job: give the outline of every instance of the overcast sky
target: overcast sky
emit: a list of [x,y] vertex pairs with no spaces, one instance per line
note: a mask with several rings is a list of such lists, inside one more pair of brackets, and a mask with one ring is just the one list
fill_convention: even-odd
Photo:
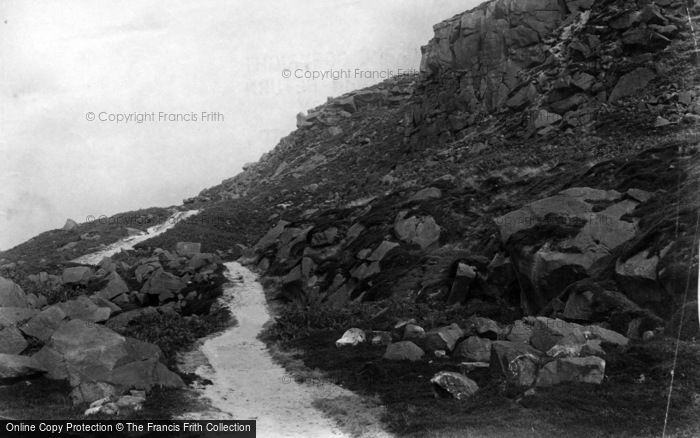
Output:
[[[432,25],[478,4],[475,0],[419,0],[173,1],[1,1],[0,6],[0,219],[0,249],[7,249],[45,230],[61,227],[68,217],[81,223],[88,214],[96,216],[152,206],[170,206],[239,172],[243,163],[255,161],[295,127],[295,115],[342,93],[376,83],[379,79],[365,78],[310,80],[293,77],[305,72],[347,69],[379,72],[418,69],[421,46],[432,37]],[[155,121],[120,123],[99,120],[120,114],[155,113]],[[160,120],[159,113],[197,115],[197,121],[168,122]],[[219,112],[219,121],[202,122],[201,112]],[[293,78],[283,78],[283,69],[289,69]]]

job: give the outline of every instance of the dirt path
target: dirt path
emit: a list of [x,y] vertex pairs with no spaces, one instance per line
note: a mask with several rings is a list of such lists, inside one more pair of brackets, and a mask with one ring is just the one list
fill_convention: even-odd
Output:
[[138,235],[126,237],[96,252],[84,255],[73,260],[73,262],[91,265],[98,265],[104,257],[109,257],[123,250],[127,250],[131,249],[137,244],[161,234],[175,226],[179,222],[197,214],[199,210],[190,210],[188,211],[179,211],[173,214],[162,223],[148,228],[146,232]]
[[[274,362],[264,343],[257,338],[270,316],[262,287],[253,273],[236,262],[226,263],[230,285],[225,289],[223,298],[238,321],[238,325],[205,341],[199,350],[206,358],[206,363],[198,366],[195,372],[203,378],[211,380],[212,384],[198,388],[202,398],[206,398],[212,410],[184,414],[183,419],[256,419],[258,436],[271,437],[339,437],[357,435],[377,437],[386,435],[378,425],[376,415],[358,395],[332,384],[310,385],[297,383],[281,366]],[[334,420],[326,416],[315,406],[334,411]]]

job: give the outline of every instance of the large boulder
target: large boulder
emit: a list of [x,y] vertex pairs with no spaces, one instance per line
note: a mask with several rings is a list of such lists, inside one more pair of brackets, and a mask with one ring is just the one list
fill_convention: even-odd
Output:
[[34,316],[39,313],[37,310],[29,308],[19,307],[0,307],[0,328],[1,328],[19,325],[26,321],[30,320]]
[[76,284],[85,285],[92,279],[94,278],[94,273],[92,268],[85,266],[78,266],[76,267],[71,267],[64,269],[61,279],[62,283],[72,285]]
[[71,395],[75,403],[89,403],[104,397],[122,393],[130,389],[142,389],[149,390],[154,386],[177,387],[184,385],[178,376],[171,372],[159,361],[162,357],[160,349],[156,346],[122,336],[105,327],[87,321],[71,320],[61,324],[44,347],[32,357],[49,371],[49,377],[59,379],[68,379],[73,389]]
[[625,198],[622,193],[612,190],[603,190],[581,187],[564,190],[556,195],[533,202],[520,209],[495,219],[503,243],[513,257],[525,294],[523,305],[527,313],[536,313],[557,296],[570,284],[590,275],[596,262],[611,255],[616,249],[633,238],[637,231],[636,223],[622,217],[634,210],[639,203],[633,199]]
[[588,278],[573,283],[566,288],[560,296],[550,302],[544,315],[563,318],[567,320],[586,321],[595,321],[604,320],[612,314],[636,314],[640,312],[641,308],[620,292],[608,288]]
[[327,229],[313,233],[311,237],[311,245],[315,247],[329,245],[335,243],[339,236],[339,231],[337,227],[329,227]]
[[366,257],[366,260],[377,262],[382,261],[387,254],[395,247],[399,246],[399,244],[395,242],[386,241],[382,241],[379,246]]
[[145,307],[131,310],[121,313],[111,318],[106,322],[106,326],[116,331],[121,332],[126,329],[133,320],[146,316],[153,316],[159,314],[157,308],[148,306],[150,307]]
[[134,274],[137,281],[141,283],[147,279],[151,273],[163,268],[162,265],[156,261],[144,263],[136,267]]
[[422,249],[426,249],[438,241],[440,236],[440,227],[436,222],[432,216],[414,216],[406,217],[408,212],[400,212],[397,217],[394,224],[394,230],[398,238],[405,242],[418,245]]
[[584,327],[578,324],[556,319],[541,317],[534,318],[530,317],[525,320],[532,325],[532,334],[530,340],[531,345],[541,351],[548,351],[563,338],[568,336],[577,335],[581,337],[585,337],[583,333]]
[[640,67],[636,69],[620,77],[620,78],[608,98],[609,102],[614,102],[624,97],[632,96],[647,85],[656,75],[652,70],[644,67]]
[[111,309],[108,307],[98,307],[92,300],[85,296],[80,296],[74,299],[54,305],[62,310],[68,319],[77,319],[86,321],[97,322],[107,321],[111,314]]
[[6,327],[0,331],[0,353],[5,354],[19,354],[29,345],[20,331],[15,327]]
[[0,353],[0,380],[22,378],[44,373],[47,371],[44,367],[31,357],[11,354],[4,354]]
[[108,281],[107,285],[97,293],[98,296],[108,300],[110,300],[124,293],[129,292],[129,288],[126,283],[117,272],[112,272],[107,277]]
[[78,228],[78,223],[72,219],[68,218],[62,228],[62,230],[69,231],[75,229],[77,226]]
[[618,260],[616,264],[615,271],[616,280],[620,287],[631,300],[640,305],[652,305],[663,303],[668,303],[670,300],[657,278],[657,273],[659,262],[659,257],[655,255],[650,257],[648,251],[643,251],[629,258],[624,261]]
[[492,345],[490,361],[490,368],[492,373],[505,378],[507,382],[513,385],[525,387],[533,385],[536,381],[538,368],[543,353],[526,344],[518,342],[502,341],[494,341]]
[[604,343],[620,347],[626,346],[630,341],[623,335],[612,330],[601,327],[597,325],[588,325],[586,326],[561,320],[544,317],[528,317],[524,320],[533,327],[533,331],[530,341],[531,345],[542,351],[548,351],[557,344],[568,344],[572,343],[581,344],[585,344],[587,340],[599,340]]
[[493,340],[496,340],[503,331],[497,322],[485,317],[471,316],[467,321],[467,331],[476,334],[481,337]]
[[517,320],[507,329],[506,340],[513,342],[519,342],[529,344],[533,333],[533,329],[531,325],[521,320]]
[[437,328],[428,331],[421,340],[420,343],[424,350],[431,351],[441,350],[450,352],[455,348],[456,344],[464,335],[464,331],[455,323],[446,326]]
[[401,341],[388,345],[383,358],[387,360],[397,361],[401,360],[418,361],[424,356],[424,351],[411,341]]
[[458,400],[462,400],[475,394],[479,388],[477,383],[462,374],[448,371],[441,371],[434,375],[430,381],[432,383],[434,392],[438,397],[452,397]]
[[458,344],[453,353],[454,357],[465,359],[472,362],[487,362],[490,360],[491,352],[491,340],[476,336],[472,336]]
[[282,220],[280,220],[277,224],[266,233],[256,244],[254,248],[257,251],[263,251],[277,242],[280,236],[284,231],[289,222]]
[[557,359],[547,363],[538,372],[536,386],[550,386],[570,382],[601,384],[604,377],[605,369],[605,360],[599,357],[593,356],[587,357],[573,357]]
[[366,337],[365,333],[362,329],[356,328],[351,328],[345,332],[340,339],[335,342],[336,347],[352,346],[356,346],[366,341]]
[[176,297],[177,293],[185,287],[186,283],[180,278],[161,269],[152,274],[143,286],[140,292],[152,295],[157,295],[160,303],[163,303]]
[[28,307],[27,298],[22,288],[11,280],[1,277],[0,278],[0,307],[15,307],[24,308]]
[[45,309],[30,319],[19,328],[25,335],[36,338],[45,343],[53,334],[67,315],[60,306],[53,305]]

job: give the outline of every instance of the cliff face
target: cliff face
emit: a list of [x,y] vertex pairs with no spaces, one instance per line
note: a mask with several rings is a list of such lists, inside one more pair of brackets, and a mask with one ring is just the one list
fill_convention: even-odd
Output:
[[423,49],[421,69],[427,78],[411,112],[407,116],[407,126],[420,129],[435,123],[437,131],[458,131],[486,115],[509,110],[520,111],[521,117],[516,126],[530,133],[547,133],[556,128],[584,130],[598,117],[598,112],[608,110],[606,105],[633,95],[674,66],[673,56],[691,50],[692,39],[683,3],[666,0],[656,2],[598,1],[555,2],[546,0],[526,1],[496,0],[435,25],[435,36]]
[[431,75],[439,75],[446,71],[464,71],[461,86],[464,98],[479,101],[487,111],[499,108],[505,103],[509,94],[523,81],[518,75],[523,69],[544,63],[549,53],[551,34],[562,22],[572,17],[572,13],[582,9],[589,9],[593,1],[570,1],[565,3],[555,0],[494,0],[434,26],[435,36],[422,50],[421,71]]

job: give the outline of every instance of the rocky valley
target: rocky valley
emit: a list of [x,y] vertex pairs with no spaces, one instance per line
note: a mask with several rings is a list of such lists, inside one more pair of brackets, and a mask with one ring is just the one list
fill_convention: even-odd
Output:
[[0,254],[0,399],[8,400],[0,415],[11,418],[42,394],[42,388],[16,390],[27,382],[49,382],[51,415],[118,416],[176,415],[191,409],[184,388],[208,383],[194,372],[182,370],[182,355],[216,332],[235,330],[236,318],[224,304],[225,262],[237,261],[259,275],[274,320],[261,334],[273,356],[299,383],[339,386],[371,401],[381,414],[373,427],[350,422],[338,396],[313,405],[348,435],[447,436],[695,436],[700,435],[700,327],[698,321],[698,233],[700,207],[698,38],[699,3],[676,0],[493,0],[434,25],[434,37],[422,48],[421,75],[396,76],[368,88],[338,96],[297,116],[297,129],[238,174],[169,209],[141,210],[49,231]]

